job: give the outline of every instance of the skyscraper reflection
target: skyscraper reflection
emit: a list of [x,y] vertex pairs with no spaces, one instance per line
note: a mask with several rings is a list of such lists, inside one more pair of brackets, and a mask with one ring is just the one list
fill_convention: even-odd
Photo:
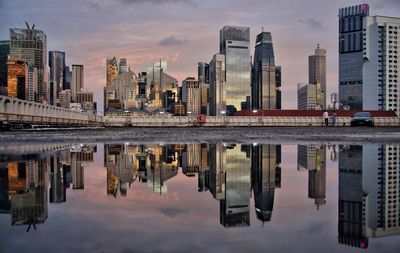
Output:
[[251,166],[252,170],[252,185],[254,193],[254,199],[257,218],[263,222],[271,220],[272,213],[274,204],[275,188],[280,187],[281,175],[281,169],[278,165],[280,162],[280,145],[253,145],[252,148]]
[[314,199],[314,203],[317,209],[318,210],[321,205],[325,205],[326,201],[326,146],[322,145],[298,145],[298,170],[308,170],[308,198]]

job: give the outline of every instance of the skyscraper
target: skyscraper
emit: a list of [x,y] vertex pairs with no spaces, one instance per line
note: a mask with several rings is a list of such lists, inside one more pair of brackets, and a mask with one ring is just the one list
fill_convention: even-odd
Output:
[[27,61],[29,65],[33,65],[37,70],[38,75],[37,76],[38,80],[37,82],[38,88],[36,100],[37,102],[41,102],[46,101],[46,78],[47,48],[47,36],[43,31],[35,29],[35,24],[31,28],[27,23],[27,29],[11,28],[10,31],[10,56],[17,59],[23,59]]
[[82,65],[72,65],[72,78],[71,89],[72,101],[75,102],[77,101],[77,92],[81,91],[81,90],[84,86],[84,66]]
[[25,90],[27,82],[28,68],[28,63],[24,60],[19,60],[11,58],[8,58],[7,63],[7,69],[8,73],[7,75],[8,79],[7,83],[8,91],[8,96],[17,98],[21,99],[25,99]]
[[320,86],[320,93],[318,97],[320,98],[320,99],[319,103],[322,108],[326,108],[326,49],[322,49],[318,43],[316,50],[315,48],[315,54],[309,56],[309,62],[308,66],[309,70],[309,84],[319,84]]
[[198,65],[198,80],[200,84],[208,84],[209,82],[209,64],[204,62],[199,62]]
[[110,86],[112,81],[115,80],[118,75],[118,63],[116,57],[112,57],[114,58],[108,58],[106,61],[106,82],[106,86]]
[[49,51],[49,64],[50,72],[48,88],[48,103],[51,105],[57,105],[58,102],[59,104],[59,94],[63,89],[64,84],[65,62],[65,54],[64,52],[54,51]]
[[250,41],[250,28],[246,27],[232,26],[225,26],[220,31],[220,53],[225,56],[226,95],[227,115],[233,115],[235,111],[240,110],[242,102],[246,101],[246,96],[250,96],[251,74],[251,70]]
[[281,71],[280,67],[278,72],[275,65],[274,53],[271,33],[267,32],[258,33],[256,40],[256,44],[254,58],[252,82],[252,109],[276,109],[280,108],[280,98],[281,94],[278,95],[278,87],[280,87],[280,79]]
[[227,97],[225,73],[226,73],[225,66],[225,56],[221,54],[215,54],[209,65],[209,76],[210,82],[209,93],[210,115],[213,116],[225,116],[227,110],[226,105],[227,107]]
[[4,40],[6,41],[0,41],[0,95],[7,95],[7,60],[10,48],[10,41],[8,40]]
[[353,109],[361,110],[363,103],[362,99],[363,89],[363,61],[364,63],[363,54],[363,41],[364,37],[363,30],[363,18],[369,15],[369,6],[365,4],[343,8],[339,10],[339,103],[343,106],[347,106]]
[[126,58],[121,58],[119,62],[119,72],[120,74],[124,72],[127,72],[127,62]]
[[186,105],[187,111],[189,115],[199,115],[201,111],[201,103],[200,98],[201,100],[200,87],[199,82],[192,77],[187,77],[182,83],[182,101],[187,104]]
[[324,109],[326,105],[322,104],[323,100],[324,99],[320,97],[323,93],[321,91],[321,87],[320,83],[312,84],[308,84],[298,83],[297,90],[297,100],[298,104],[297,109],[300,110],[309,110]]
[[63,89],[64,90],[71,90],[72,74],[71,70],[70,72],[70,68],[69,66],[65,66],[64,70]]
[[390,110],[399,114],[400,110],[400,105],[399,90],[400,86],[398,58],[400,54],[400,36],[397,35],[400,31],[400,18],[376,16],[368,16],[364,18],[364,44],[363,57],[364,61],[362,77],[363,79],[363,110]]

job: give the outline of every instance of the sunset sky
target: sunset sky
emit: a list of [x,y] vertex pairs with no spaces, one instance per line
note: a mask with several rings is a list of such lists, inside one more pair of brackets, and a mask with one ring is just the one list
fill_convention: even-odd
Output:
[[[67,64],[85,64],[85,87],[94,91],[97,100],[102,109],[102,89],[105,85],[105,58],[114,56],[127,58],[128,64],[134,72],[144,71],[155,60],[162,57],[168,60],[168,73],[180,81],[189,76],[197,76],[197,61],[209,62],[214,54],[219,51],[219,30],[226,25],[247,26],[251,28],[251,54],[254,55],[255,36],[261,31],[261,27],[272,33],[276,63],[282,66],[282,83],[283,109],[297,108],[296,88],[298,82],[308,82],[308,55],[313,53],[317,43],[327,50],[328,99],[330,93],[337,91],[338,67],[337,38],[338,8],[364,3],[359,1],[332,0],[328,1],[312,0],[308,1],[294,0],[273,1],[269,0],[110,0],[54,0],[50,1],[8,0],[0,0],[0,40],[9,39],[9,28],[23,28],[25,21],[36,24],[36,28],[46,32],[48,39],[48,50],[66,51]],[[370,15],[400,16],[400,0],[372,0],[367,2],[370,6]]]

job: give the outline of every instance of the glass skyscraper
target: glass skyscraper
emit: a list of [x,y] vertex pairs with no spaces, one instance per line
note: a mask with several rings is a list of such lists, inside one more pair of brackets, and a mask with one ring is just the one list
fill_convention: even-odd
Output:
[[226,86],[227,115],[233,115],[235,111],[240,110],[242,102],[246,101],[246,96],[250,96],[251,72],[251,59],[249,47],[250,47],[250,28],[246,27],[230,26],[226,26],[220,30],[220,54],[225,55]]
[[[275,65],[274,53],[272,41],[271,33],[267,32],[263,32],[257,35],[255,51],[253,68],[252,85],[252,109],[276,109],[280,108],[280,92],[279,95],[279,102],[278,99],[278,95],[277,88],[280,83],[280,67],[278,72]],[[277,86],[277,80],[279,83]]]
[[48,97],[48,101],[50,105],[57,105],[58,101],[57,100],[59,97],[59,93],[63,90],[64,82],[64,78],[65,58],[65,54],[64,52],[54,51],[50,51],[49,54],[49,62],[50,74],[49,78]]
[[369,6],[366,4],[343,8],[339,10],[339,101],[342,106],[347,106],[351,109],[355,109],[362,110],[363,79],[362,72],[364,59],[363,58],[363,18],[369,15]]
[[46,100],[46,74],[47,52],[47,37],[45,33],[40,30],[36,30],[34,24],[31,28],[27,23],[27,29],[11,28],[10,31],[10,56],[16,59],[20,59],[28,61],[28,65],[33,65],[37,70],[37,83],[38,87],[36,101],[38,102],[42,102]]

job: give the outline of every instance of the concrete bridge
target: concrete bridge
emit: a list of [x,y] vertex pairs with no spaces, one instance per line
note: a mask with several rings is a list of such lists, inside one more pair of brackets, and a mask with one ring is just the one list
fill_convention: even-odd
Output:
[[0,96],[0,123],[4,125],[35,126],[33,125],[64,126],[103,126],[103,117],[95,115],[93,112],[79,112],[64,108],[38,103],[5,96]]

